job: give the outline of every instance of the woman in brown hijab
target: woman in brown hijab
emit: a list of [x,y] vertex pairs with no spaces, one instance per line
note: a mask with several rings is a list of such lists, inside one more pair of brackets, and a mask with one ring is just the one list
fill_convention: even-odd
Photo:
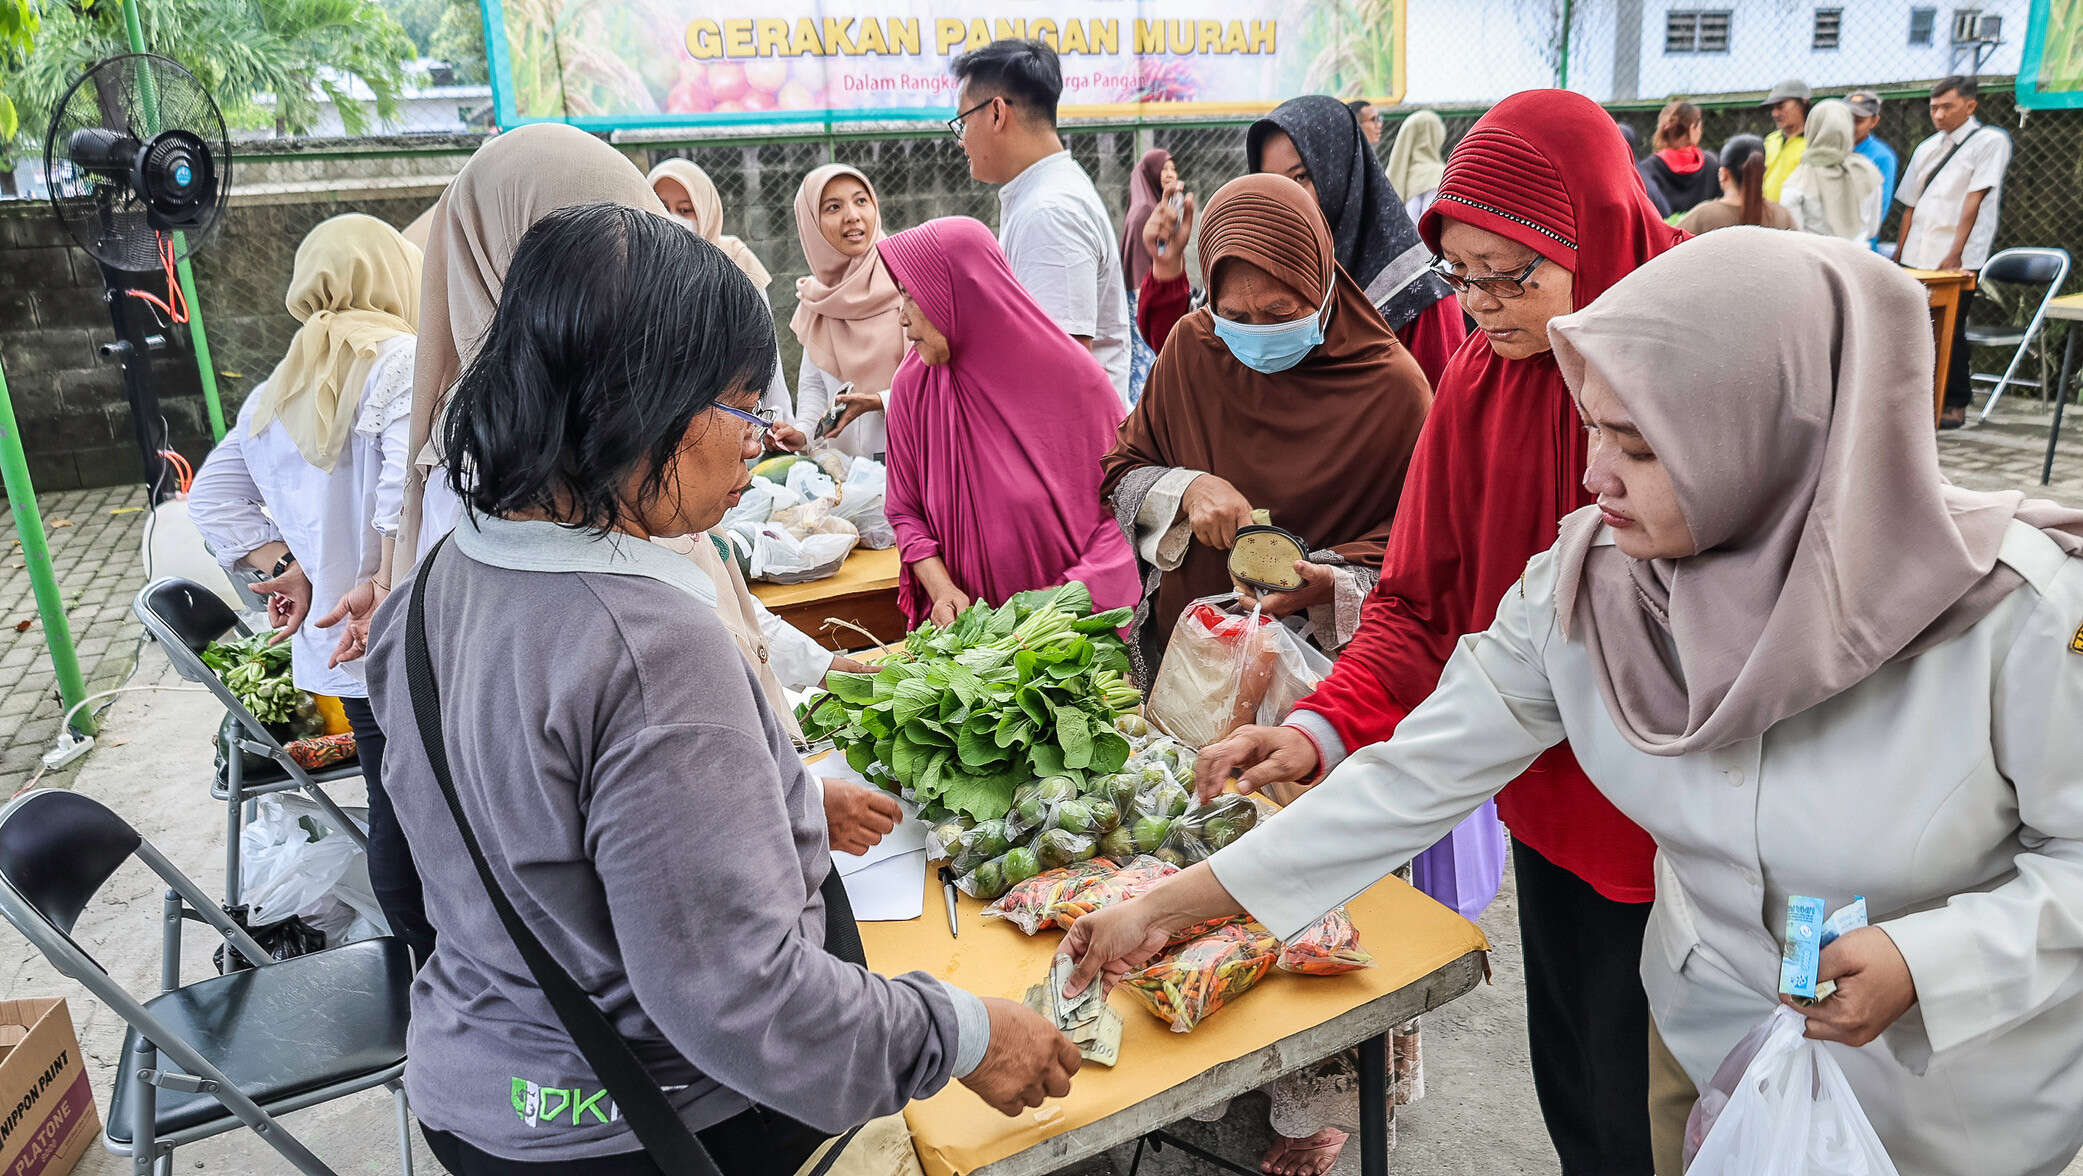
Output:
[[1103,491],[1137,548],[1146,583],[1132,642],[1151,680],[1178,616],[1195,599],[1232,590],[1226,559],[1238,529],[1251,523],[1254,508],[1270,512],[1272,522],[1303,538],[1311,551],[1301,589],[1264,598],[1269,616],[1307,613],[1319,645],[1334,652],[1358,626],[1360,605],[1375,582],[1409,458],[1432,397],[1425,376],[1354,281],[1336,264],[1331,234],[1316,203],[1302,187],[1282,176],[1261,174],[1233,180],[1217,193],[1202,218],[1200,258],[1210,304],[1180,320],[1158,360],[1143,397],[1122,428],[1120,442],[1103,463]]

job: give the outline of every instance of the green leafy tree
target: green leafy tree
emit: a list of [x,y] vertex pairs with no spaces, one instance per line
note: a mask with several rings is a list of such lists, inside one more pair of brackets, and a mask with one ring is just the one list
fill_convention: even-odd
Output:
[[39,13],[30,0],[0,0],[0,143],[12,140],[18,129],[17,107],[9,94],[10,80],[25,62],[39,26]]
[[[272,127],[278,135],[307,133],[315,126],[324,97],[336,106],[348,135],[367,133],[376,118],[395,118],[413,45],[396,20],[375,0],[143,0],[139,9],[147,47],[194,71],[234,126]],[[120,6],[112,0],[76,5],[68,0],[29,0],[42,10],[42,27],[20,73],[3,84],[20,109],[23,127],[34,133],[47,123],[54,107],[74,80],[98,59],[127,51]],[[374,102],[356,101],[348,90],[355,80],[366,86]],[[20,0],[0,0],[1,9]]]

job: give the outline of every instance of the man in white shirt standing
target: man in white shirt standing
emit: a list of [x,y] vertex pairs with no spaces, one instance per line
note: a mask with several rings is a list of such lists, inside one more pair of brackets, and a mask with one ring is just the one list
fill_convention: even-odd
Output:
[[[1974,79],[1955,75],[1936,83],[1930,99],[1930,113],[1937,132],[1917,147],[1906,168],[1896,197],[1907,207],[1902,220],[1897,261],[1914,269],[1978,271],[1989,258],[1998,223],[2002,182],[2012,151],[2011,139],[2003,130],[1983,124],[1975,117],[1979,90]],[[1962,293],[1946,384],[1941,429],[1962,427],[1971,396],[1969,349],[1964,337],[1972,291]]]
[[1000,243],[1016,278],[1041,307],[1105,367],[1125,407],[1128,402],[1131,352],[1129,315],[1117,229],[1088,175],[1064,146],[1055,128],[1062,78],[1057,52],[1039,40],[1005,39],[954,59],[951,72],[961,81],[956,116],[948,124],[969,157],[973,178],[1000,186]]

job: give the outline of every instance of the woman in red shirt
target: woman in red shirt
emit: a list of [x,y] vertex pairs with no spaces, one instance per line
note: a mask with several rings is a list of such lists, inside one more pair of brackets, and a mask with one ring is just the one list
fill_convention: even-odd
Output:
[[[1686,238],[1656,216],[1612,118],[1588,99],[1564,90],[1516,94],[1486,113],[1457,148],[1420,230],[1478,328],[1447,365],[1410,465],[1379,584],[1365,606],[1361,627],[1326,681],[1281,728],[1249,727],[1203,751],[1196,776],[1211,788],[1241,771],[1240,788],[1316,779],[1352,750],[1387,739],[1403,716],[1428,697],[1459,637],[1486,629],[1529,558],[1554,544],[1560,519],[1593,499],[1582,487],[1587,442],[1564,381],[1549,351],[1547,320],[1584,307],[1628,273]],[[1598,793],[1563,744],[1545,755],[1498,796],[1497,809],[1512,833],[1528,988],[1528,1020],[1537,1093],[1565,1176],[1626,1176],[1651,1172],[1647,1109],[1650,1018],[1638,975],[1643,929],[1653,895],[1654,843]]]

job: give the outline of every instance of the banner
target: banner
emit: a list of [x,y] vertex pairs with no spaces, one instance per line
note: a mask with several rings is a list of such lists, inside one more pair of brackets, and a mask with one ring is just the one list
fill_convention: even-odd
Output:
[[2070,108],[2083,107],[2083,0],[2033,0],[2028,17],[2022,60],[2016,80],[2015,94],[2018,105],[2031,109]]
[[1216,116],[1264,113],[1285,97],[1317,91],[1394,105],[1405,93],[1405,0],[1236,0],[1217,6],[1202,0],[535,0],[483,0],[496,115],[501,126],[557,120],[594,130],[796,122],[939,120],[953,116],[958,83],[947,71],[952,58],[1002,38],[1031,36],[1059,52],[1065,85],[1059,113],[1065,117]]

